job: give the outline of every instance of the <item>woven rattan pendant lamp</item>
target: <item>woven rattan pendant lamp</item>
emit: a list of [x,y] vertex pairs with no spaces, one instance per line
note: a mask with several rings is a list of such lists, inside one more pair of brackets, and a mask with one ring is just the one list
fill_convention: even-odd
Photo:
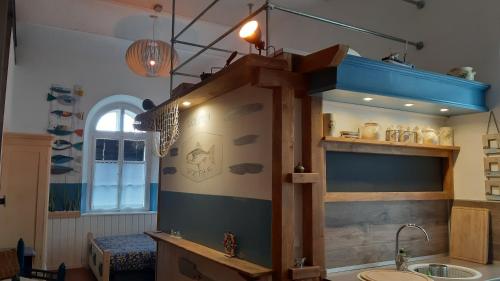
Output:
[[[171,57],[173,58],[174,66],[175,67],[178,61],[178,55],[171,45],[163,41],[157,39],[156,32],[157,34],[158,16],[156,15],[151,15],[153,22],[153,39],[141,39],[132,43],[127,50],[125,57],[129,67],[135,74],[146,77],[167,77],[170,75]],[[153,7],[155,12],[160,13],[164,7],[158,4]],[[173,56],[170,55],[173,51]]]

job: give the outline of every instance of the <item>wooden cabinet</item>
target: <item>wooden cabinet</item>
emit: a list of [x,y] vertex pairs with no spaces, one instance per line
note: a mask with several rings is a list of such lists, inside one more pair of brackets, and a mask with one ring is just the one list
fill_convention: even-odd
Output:
[[49,187],[51,146],[53,137],[45,135],[4,133],[4,137],[1,167],[0,198],[5,196],[6,204],[0,206],[0,248],[11,248],[15,247],[19,238],[23,238],[27,246],[33,247],[37,254],[34,263],[36,267],[40,268],[45,266],[47,231]]

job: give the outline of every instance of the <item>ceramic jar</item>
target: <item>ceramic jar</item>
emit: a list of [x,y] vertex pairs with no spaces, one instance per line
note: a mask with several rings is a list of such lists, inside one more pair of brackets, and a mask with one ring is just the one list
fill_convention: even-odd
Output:
[[453,128],[449,127],[441,127],[439,130],[439,144],[445,146],[453,146],[454,144],[453,132]]
[[415,133],[409,128],[411,127],[406,127],[408,128],[403,129],[400,136],[400,142],[407,143],[415,143],[416,141]]
[[431,128],[427,128],[427,129],[422,130],[423,144],[430,144],[435,145],[439,144],[439,139],[438,135],[435,130]]
[[377,140],[379,139],[379,135],[380,127],[378,123],[377,123],[367,122],[369,123],[365,123],[363,128],[362,137],[364,139],[373,140]]

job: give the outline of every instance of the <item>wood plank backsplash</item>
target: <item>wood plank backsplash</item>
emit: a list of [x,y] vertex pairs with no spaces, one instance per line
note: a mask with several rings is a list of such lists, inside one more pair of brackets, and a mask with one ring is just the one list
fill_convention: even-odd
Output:
[[468,207],[481,208],[486,208],[490,210],[491,221],[490,232],[489,260],[500,261],[500,202],[490,201],[473,201],[459,200],[455,200],[453,205],[456,206]]
[[77,268],[85,266],[87,261],[87,233],[92,232],[95,237],[115,235],[135,234],[147,231],[156,230],[157,213],[142,213],[140,214],[124,214],[102,215],[86,215],[76,218],[57,218],[49,219],[48,227],[47,268],[52,269],[58,268],[59,264],[64,262],[68,268]]
[[448,252],[448,221],[451,203],[446,200],[440,201],[414,201],[362,202],[334,202],[325,204],[325,214],[326,220],[325,225],[326,269],[328,269],[394,260],[396,230],[402,225],[408,223],[413,223],[423,226],[428,232],[431,238],[429,243],[425,242],[424,235],[419,230],[407,229],[400,234],[400,247],[406,248],[412,257],[442,254]]

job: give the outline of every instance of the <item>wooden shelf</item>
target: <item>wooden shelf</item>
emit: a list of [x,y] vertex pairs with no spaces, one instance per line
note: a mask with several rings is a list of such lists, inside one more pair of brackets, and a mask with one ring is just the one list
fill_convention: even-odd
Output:
[[51,219],[60,219],[75,218],[79,218],[81,215],[80,211],[54,211],[48,213],[48,218]]
[[314,280],[314,278],[317,278],[321,276],[321,270],[320,266],[306,266],[302,268],[290,268],[289,271],[289,276],[291,280]]
[[172,245],[194,254],[201,256],[221,265],[232,269],[236,271],[241,275],[251,279],[257,279],[264,276],[270,275],[273,271],[271,269],[240,259],[227,257],[225,254],[207,247],[181,238],[176,238],[166,233],[160,232],[147,232],[145,233],[154,239],[154,240],[164,242]]
[[308,183],[318,183],[321,179],[319,173],[290,173],[288,176],[288,181],[292,183],[301,183],[299,184]]
[[363,153],[386,154],[400,155],[419,156],[444,157],[449,157],[451,153],[461,150],[459,146],[446,146],[423,144],[407,143],[383,141],[374,140],[356,139],[336,137],[324,137],[323,142],[326,150],[330,151],[353,152]]
[[325,194],[324,201],[327,202],[350,202],[373,201],[396,201],[411,200],[415,201],[424,200],[451,200],[454,198],[453,193],[445,191],[440,192],[328,192]]

